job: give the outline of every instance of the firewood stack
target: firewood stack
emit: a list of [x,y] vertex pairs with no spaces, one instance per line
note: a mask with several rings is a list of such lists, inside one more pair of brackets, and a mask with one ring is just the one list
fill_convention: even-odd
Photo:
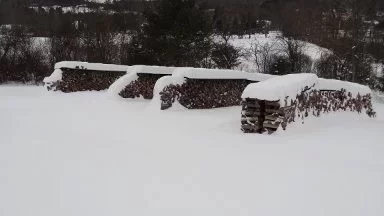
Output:
[[226,107],[240,105],[241,101],[241,95],[246,86],[251,83],[251,81],[245,80],[235,80],[213,79],[188,79],[185,83],[181,85],[172,85],[168,86],[160,93],[162,104],[162,109],[167,109],[171,107],[173,103],[177,100],[181,105],[189,109],[209,109],[221,107]]
[[86,91],[99,91],[108,89],[111,84],[126,73],[125,71],[120,72],[112,71],[96,71],[92,70],[76,69],[62,68],[63,73],[62,76],[62,80],[52,84],[52,86],[48,86],[48,90],[58,90],[67,93],[71,92]]
[[279,101],[268,101],[248,98],[242,100],[242,111],[241,115],[242,131],[246,133],[262,133],[266,132],[271,133],[275,132],[280,126],[280,124],[285,131],[287,125],[295,119],[294,105],[292,106],[281,107]]
[[265,120],[263,123],[263,127],[269,132],[267,133],[272,133],[276,131],[279,127],[281,125],[284,131],[286,129],[287,125],[295,120],[295,106],[296,105],[292,104],[288,106],[281,107],[279,102],[265,101],[266,106],[265,113]]
[[322,113],[325,113],[341,111],[348,111],[362,113],[365,109],[365,113],[370,117],[375,117],[376,113],[374,111],[372,106],[371,95],[369,94],[362,96],[358,93],[355,97],[344,89],[337,91],[330,91],[308,90],[308,89],[300,93],[293,102],[286,99],[282,108],[279,101],[267,101],[250,98],[242,99],[241,128],[244,133],[262,133],[266,132],[271,133],[275,132],[280,126],[285,130],[290,123],[295,122],[296,117],[304,123],[304,119],[311,114],[316,117],[320,117]]
[[263,124],[265,120],[265,101],[256,99],[247,98],[247,99],[242,100],[242,111],[241,116],[242,130],[247,133],[259,133],[263,132],[264,129]]
[[298,111],[298,116],[302,118],[308,116],[310,112],[315,116],[319,117],[322,113],[326,113],[340,111],[347,111],[356,112],[360,114],[364,111],[370,117],[375,117],[376,114],[373,109],[371,95],[369,94],[361,96],[359,93],[355,96],[343,89],[339,91],[324,91],[314,90],[307,92],[303,93],[297,97]]
[[152,99],[153,97],[153,90],[156,83],[158,79],[166,75],[158,74],[138,74],[139,78],[128,85],[119,93],[120,96],[124,98],[135,98],[142,97],[145,99]]

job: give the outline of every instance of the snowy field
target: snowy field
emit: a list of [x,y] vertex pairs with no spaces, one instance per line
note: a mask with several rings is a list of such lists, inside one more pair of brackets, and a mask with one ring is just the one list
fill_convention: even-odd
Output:
[[276,216],[384,216],[384,104],[375,103],[378,116],[375,120],[349,113],[332,114],[322,118],[307,120],[304,126],[291,128],[287,131],[270,136],[266,135],[244,134],[240,131],[240,107],[200,111],[172,110],[163,112],[152,110],[147,101],[118,100],[110,97],[106,92],[90,92],[69,94],[46,92],[43,87],[9,86],[0,86],[0,215],[5,216],[137,216],[141,215],[172,216],[240,216],[251,215]]

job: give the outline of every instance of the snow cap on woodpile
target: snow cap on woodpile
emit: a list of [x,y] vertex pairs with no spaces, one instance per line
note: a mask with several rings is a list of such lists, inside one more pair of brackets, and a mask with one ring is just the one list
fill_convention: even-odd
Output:
[[109,64],[95,63],[82,62],[74,61],[63,61],[55,64],[55,69],[60,69],[64,68],[75,69],[92,70],[99,71],[109,71],[114,72],[112,71],[120,72],[127,71],[127,68],[130,66],[122,65]]
[[273,101],[280,101],[281,104],[284,103],[285,99],[295,99],[298,94],[307,89],[315,86],[317,82],[318,78],[315,74],[304,73],[302,74],[290,74],[282,76],[278,76],[258,83],[254,83],[247,86],[242,95],[242,99],[251,98],[262,100]]
[[172,75],[173,73],[177,68],[178,67],[173,67],[155,66],[137,65],[133,65],[135,66],[129,66],[127,69],[127,73],[136,73],[153,74],[168,75]]
[[178,68],[173,74],[173,76],[183,77],[193,79],[233,79],[237,80],[242,79],[240,80],[262,81],[275,76],[272,75],[257,73],[252,73],[241,71],[236,70],[218,69],[193,68]]
[[128,85],[134,81],[135,81],[139,78],[138,77],[137,73],[127,73],[127,74],[121,77],[117,80],[109,87],[108,92],[110,95],[118,97],[119,93]]
[[371,94],[372,92],[370,88],[366,86],[360,84],[344,81],[331,79],[327,79],[319,78],[316,87],[316,89],[321,90],[326,90],[335,91],[343,89],[347,90],[345,91],[351,93],[353,97],[356,97],[358,94],[363,95]]
[[175,85],[181,85],[185,83],[186,81],[187,80],[183,77],[175,76],[164,76],[157,80],[157,81],[154,87],[153,94],[153,98],[149,107],[155,110],[160,110],[162,101],[161,102],[161,97],[160,93],[168,86]]
[[171,75],[176,68],[174,67],[151,66],[140,65],[136,65],[132,66],[128,66],[127,69],[127,74],[123,76],[117,80],[110,86],[108,90],[109,94],[116,96],[127,86],[134,81],[138,80],[139,76],[137,75],[141,73],[148,74],[149,74]]

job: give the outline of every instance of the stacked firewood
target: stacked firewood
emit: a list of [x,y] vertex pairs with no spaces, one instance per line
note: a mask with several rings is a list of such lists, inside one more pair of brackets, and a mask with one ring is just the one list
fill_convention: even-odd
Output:
[[304,119],[310,115],[318,117],[323,113],[342,111],[348,111],[360,113],[364,112],[370,117],[375,117],[376,113],[373,111],[371,94],[361,96],[360,94],[356,95],[355,97],[344,89],[337,91],[330,91],[308,90],[302,92],[293,100],[288,101],[287,99],[283,102],[284,106],[281,106],[279,101],[267,101],[249,98],[242,100],[242,118],[241,116],[242,130],[246,133],[262,133],[266,132],[271,133],[275,132],[280,126],[285,130],[288,124],[295,122],[296,117],[304,123]]
[[242,130],[246,133],[262,133],[266,132],[271,133],[275,132],[280,126],[285,130],[288,123],[289,123],[295,120],[295,110],[294,106],[281,107],[279,101],[269,101],[247,98],[242,101],[242,111],[241,116]]
[[309,113],[317,117],[321,115],[321,113],[326,113],[340,111],[347,111],[356,112],[360,114],[364,111],[370,117],[375,117],[376,114],[373,109],[372,102],[371,94],[363,95],[358,94],[354,97],[350,92],[347,92],[344,88],[339,91],[325,91],[313,90],[308,92],[304,92],[299,95],[296,100],[297,101],[298,117],[304,118],[309,115]]
[[58,90],[67,93],[71,92],[86,91],[99,91],[108,89],[111,84],[115,82],[115,81],[126,73],[125,71],[120,72],[110,71],[100,71],[77,69],[72,69],[62,68],[63,73],[62,76],[62,80],[52,84],[48,88],[48,90]]
[[264,129],[263,124],[265,120],[265,101],[256,99],[252,99],[248,98],[243,100],[242,101],[242,111],[241,116],[242,130],[247,133],[261,133]]
[[165,75],[159,74],[138,74],[138,79],[132,82],[123,89],[119,94],[121,97],[126,98],[135,98],[142,97],[146,99],[152,99],[153,97],[153,90],[157,80],[164,76]]
[[172,85],[168,86],[160,93],[162,104],[162,109],[166,109],[172,106],[172,105],[176,100],[183,106],[189,109],[208,109],[222,107],[227,107],[231,106],[240,105],[241,101],[241,95],[247,85],[251,82],[247,80],[233,80],[215,79],[217,80],[209,79],[187,79],[185,83],[181,85]]

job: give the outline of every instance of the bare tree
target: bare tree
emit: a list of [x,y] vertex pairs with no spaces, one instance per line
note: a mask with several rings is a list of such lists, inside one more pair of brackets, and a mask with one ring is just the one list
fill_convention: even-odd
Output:
[[0,83],[5,82],[13,81],[14,82],[37,82],[42,81],[48,70],[47,65],[44,58],[43,51],[39,48],[35,47],[32,38],[27,35],[24,28],[16,26],[4,32],[2,32],[2,36],[0,38]]
[[261,44],[259,41],[255,40],[251,45],[251,47],[249,51],[251,58],[257,67],[258,71],[262,73],[268,73],[268,72],[272,65],[274,61],[275,45],[270,43]]
[[240,54],[240,50],[228,43],[218,43],[213,45],[212,53],[211,58],[214,62],[218,68],[227,69],[232,69],[239,65],[240,64],[239,60]]
[[83,55],[84,50],[82,48],[80,39],[78,36],[70,35],[66,35],[68,36],[52,37],[51,40],[51,49],[50,60],[52,65],[56,62],[68,60],[85,61],[84,54]]
[[281,45],[282,49],[281,52],[287,57],[289,64],[290,62],[290,67],[287,72],[288,73],[297,73],[310,72],[308,66],[309,62],[308,57],[304,55],[303,51],[304,43],[300,41],[296,40],[291,37],[281,37],[280,40]]

